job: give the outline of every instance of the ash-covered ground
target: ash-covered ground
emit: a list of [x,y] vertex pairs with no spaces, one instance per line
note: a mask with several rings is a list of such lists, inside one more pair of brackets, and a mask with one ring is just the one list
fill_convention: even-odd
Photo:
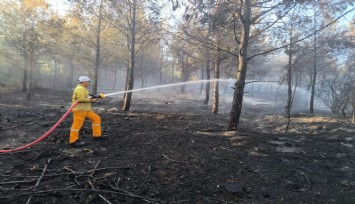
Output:
[[[255,98],[250,95],[246,98],[239,130],[235,132],[225,132],[224,128],[228,119],[230,100],[221,96],[221,113],[216,115],[211,114],[211,105],[203,106],[203,97],[198,94],[180,94],[178,89],[150,92],[134,93],[131,112],[119,111],[121,95],[106,99],[94,107],[102,118],[105,137],[101,140],[94,140],[91,136],[90,122],[86,122],[81,132],[81,140],[86,143],[82,147],[72,148],[67,144],[71,120],[71,116],[49,137],[34,147],[16,153],[0,155],[0,203],[26,203],[31,196],[31,203],[276,203],[355,203],[355,153],[354,149],[355,127],[347,123],[345,119],[323,115],[312,116],[295,112],[289,133],[284,135],[285,118],[281,114],[284,109],[282,104]],[[32,101],[24,100],[25,95],[15,90],[0,90],[0,99],[0,148],[4,149],[20,146],[32,141],[42,135],[57,121],[70,105],[70,92],[56,91],[57,95],[49,95],[54,91],[46,90],[37,90]]]

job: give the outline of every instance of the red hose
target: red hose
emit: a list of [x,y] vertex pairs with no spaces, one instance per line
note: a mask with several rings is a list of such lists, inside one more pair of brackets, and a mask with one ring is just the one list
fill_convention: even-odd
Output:
[[40,137],[34,141],[30,143],[23,146],[12,149],[6,150],[0,150],[0,153],[9,153],[19,151],[32,146],[38,143],[50,135],[64,120],[71,112],[74,107],[80,102],[77,101],[72,104],[72,105],[67,111],[60,119],[50,130]]

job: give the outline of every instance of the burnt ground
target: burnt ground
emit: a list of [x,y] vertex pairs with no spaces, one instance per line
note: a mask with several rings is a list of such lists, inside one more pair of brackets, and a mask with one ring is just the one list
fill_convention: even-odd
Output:
[[[260,109],[246,105],[239,132],[223,132],[229,114],[213,115],[209,113],[210,107],[203,106],[201,99],[176,94],[166,95],[163,99],[155,100],[147,94],[135,94],[131,112],[124,113],[114,108],[119,102],[107,100],[96,106],[102,118],[105,137],[101,140],[95,140],[91,137],[90,123],[86,123],[81,133],[81,140],[86,143],[81,147],[72,148],[67,143],[72,118],[66,119],[62,125],[47,139],[33,147],[16,153],[0,155],[0,203],[26,203],[30,198],[30,203],[269,203],[355,203],[355,151],[354,147],[355,129],[344,120],[327,116],[312,117],[305,115],[297,115],[293,120],[290,133],[284,134],[282,129],[285,123],[284,117],[276,115],[263,115]],[[69,105],[70,92],[56,92],[55,96],[50,96],[46,90],[37,90],[31,102],[24,100],[24,95],[19,91],[12,90],[8,91],[2,90],[0,94],[0,150],[25,144],[40,136],[54,124],[66,110]]]

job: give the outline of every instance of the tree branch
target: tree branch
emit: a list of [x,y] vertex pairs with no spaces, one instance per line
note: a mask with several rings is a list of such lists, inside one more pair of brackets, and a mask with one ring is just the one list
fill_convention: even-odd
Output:
[[249,60],[257,56],[263,55],[265,54],[279,50],[291,45],[295,44],[302,41],[306,39],[323,30],[336,22],[341,18],[348,14],[349,13],[355,10],[355,8],[353,8],[351,9],[327,24],[327,25],[324,26],[318,29],[314,32],[298,40],[291,42],[293,43],[286,44],[282,46],[272,49],[259,53],[256,54],[249,57],[248,60]]
[[295,3],[294,6],[289,9],[286,13],[279,18],[278,18],[268,26],[257,33],[251,36],[250,36],[248,40],[251,40],[249,39],[253,38],[258,35],[264,32],[270,28],[275,24],[289,13],[296,5]]
[[[51,160],[50,158],[47,162],[47,163],[44,168],[41,175],[37,181],[33,189],[33,192],[39,184],[42,179],[44,175]],[[31,200],[32,196],[31,194],[26,203],[27,204],[29,204]]]

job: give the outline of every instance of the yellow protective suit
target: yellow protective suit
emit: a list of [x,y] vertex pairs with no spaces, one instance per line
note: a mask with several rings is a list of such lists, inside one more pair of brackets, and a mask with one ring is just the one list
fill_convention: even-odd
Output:
[[90,120],[92,121],[92,125],[93,137],[101,137],[101,119],[96,113],[92,111],[91,102],[91,100],[87,98],[89,94],[88,90],[86,88],[79,84],[75,89],[73,93],[72,102],[79,101],[79,103],[73,110],[73,123],[71,128],[70,133],[69,143],[71,144],[76,142],[79,138],[79,132],[81,128],[85,121],[86,117]]

